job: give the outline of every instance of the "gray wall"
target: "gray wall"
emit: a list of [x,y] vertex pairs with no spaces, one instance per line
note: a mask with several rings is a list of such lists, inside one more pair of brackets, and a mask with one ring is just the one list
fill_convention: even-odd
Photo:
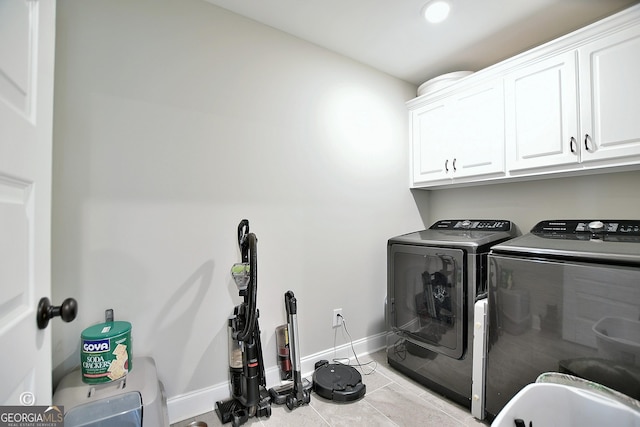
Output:
[[276,367],[274,328],[285,322],[283,293],[291,288],[299,299],[302,357],[333,348],[332,309],[342,308],[354,341],[383,332],[386,279],[386,238],[424,227],[408,185],[408,121],[404,103],[416,95],[414,86],[305,42],[197,0],[59,0],[58,4],[54,126],[53,295],[55,302],[72,295],[79,301],[79,315],[73,323],[54,325],[54,381],[79,363],[80,334],[84,328],[102,321],[105,309],[113,307],[117,319],[133,322],[133,354],[154,356],[169,398],[226,382],[228,369],[226,320],[240,299],[228,271],[239,258],[235,229],[242,218],[247,218],[258,237],[259,288],[258,299],[266,366]]
[[636,219],[640,217],[640,171],[626,172],[522,182],[445,190],[429,191],[429,204],[421,204],[425,217],[434,220],[448,218],[471,217],[485,218],[498,217],[513,220],[523,233],[527,232],[538,222],[545,219],[568,219],[572,218],[595,219]]
[[512,219],[525,232],[539,219],[567,217],[639,217],[640,208],[640,172],[430,191],[408,190],[408,126],[405,102],[414,97],[415,87],[347,59],[198,0],[58,0],[54,130],[53,301],[74,295],[81,307],[74,323],[54,322],[54,380],[79,363],[80,332],[103,319],[104,308],[114,308],[118,319],[132,321],[135,355],[153,355],[170,398],[227,381],[226,318],[240,301],[228,270],[239,258],[235,230],[240,219],[247,217],[259,240],[259,306],[266,365],[275,366],[275,327],[285,322],[282,294],[293,289],[300,301],[301,352],[303,357],[333,348],[335,335],[329,323],[333,308],[342,308],[354,341],[382,332],[386,276],[386,238],[418,229],[438,218],[493,217]]

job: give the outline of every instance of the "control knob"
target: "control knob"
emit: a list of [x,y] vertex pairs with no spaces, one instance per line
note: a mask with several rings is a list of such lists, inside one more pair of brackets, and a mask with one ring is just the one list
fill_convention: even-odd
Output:
[[600,232],[604,230],[604,223],[601,221],[593,221],[588,224],[588,226],[589,230],[595,233],[598,232]]

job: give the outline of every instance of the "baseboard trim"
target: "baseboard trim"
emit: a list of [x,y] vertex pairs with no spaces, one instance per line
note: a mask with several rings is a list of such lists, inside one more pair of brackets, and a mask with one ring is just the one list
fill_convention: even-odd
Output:
[[[167,400],[169,419],[171,424],[191,418],[214,410],[215,402],[229,397],[230,393],[228,381],[209,387],[169,398]],[[386,346],[386,332],[371,336],[338,346],[301,358],[301,370],[304,377],[310,378],[313,374],[315,363],[320,360],[326,360],[331,361],[336,358],[355,360],[354,353],[359,357],[378,351]],[[265,369],[268,389],[280,383],[278,366],[272,366]]]

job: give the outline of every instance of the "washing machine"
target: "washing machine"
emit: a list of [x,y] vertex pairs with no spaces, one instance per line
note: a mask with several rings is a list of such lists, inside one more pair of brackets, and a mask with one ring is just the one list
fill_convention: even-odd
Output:
[[540,221],[527,234],[494,246],[488,256],[489,268],[488,299],[477,301],[476,337],[487,353],[476,353],[480,369],[474,370],[474,392],[478,397],[472,410],[474,417],[494,419],[517,393],[545,372],[559,372],[592,381],[636,399],[640,399],[640,220],[555,219]]
[[149,357],[137,357],[132,360],[134,368],[122,379],[108,383],[91,385],[83,383],[80,368],[69,373],[60,382],[53,396],[53,404],[57,406],[64,406],[65,416],[64,423],[66,427],[168,427],[169,423],[166,400],[162,384],[158,379],[154,360]]
[[391,238],[388,242],[387,266],[388,276],[386,316],[389,330],[387,337],[387,358],[390,366],[438,393],[466,407],[471,409],[472,373],[473,313],[475,299],[486,292],[487,266],[487,255],[491,246],[515,237],[518,233],[514,224],[507,220],[439,220],[428,229]]

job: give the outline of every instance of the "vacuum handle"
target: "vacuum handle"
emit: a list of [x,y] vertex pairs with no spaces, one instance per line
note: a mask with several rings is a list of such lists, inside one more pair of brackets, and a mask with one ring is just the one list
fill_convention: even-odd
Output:
[[238,236],[238,243],[241,254],[242,262],[249,262],[248,255],[248,250],[247,237],[249,233],[249,221],[246,219],[242,219],[239,224],[237,232]]
[[295,297],[293,292],[289,290],[285,294],[285,305],[287,313],[288,316],[297,314],[297,301]]

